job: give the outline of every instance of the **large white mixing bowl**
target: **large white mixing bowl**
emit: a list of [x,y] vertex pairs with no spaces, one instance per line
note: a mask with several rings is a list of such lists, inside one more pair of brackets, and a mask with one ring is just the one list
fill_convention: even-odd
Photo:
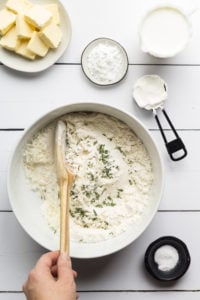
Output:
[[12,156],[9,168],[8,177],[8,192],[10,201],[13,211],[19,222],[27,233],[42,246],[50,250],[55,250],[59,248],[59,238],[54,235],[42,218],[40,209],[41,201],[37,195],[31,191],[27,183],[23,166],[23,152],[25,144],[30,140],[34,133],[35,133],[55,119],[66,113],[81,111],[88,111],[104,113],[115,117],[126,123],[137,135],[143,142],[148,151],[152,161],[154,176],[154,180],[150,198],[150,205],[145,213],[142,221],[140,227],[136,229],[131,227],[125,232],[111,239],[97,243],[85,243],[71,242],[70,255],[76,258],[95,258],[113,253],[125,247],[134,241],[137,237],[141,235],[151,222],[158,208],[163,190],[163,164],[157,147],[153,139],[148,130],[144,127],[142,123],[133,116],[121,110],[107,105],[94,103],[76,103],[64,106],[47,113],[28,128],[24,133],[17,145]]

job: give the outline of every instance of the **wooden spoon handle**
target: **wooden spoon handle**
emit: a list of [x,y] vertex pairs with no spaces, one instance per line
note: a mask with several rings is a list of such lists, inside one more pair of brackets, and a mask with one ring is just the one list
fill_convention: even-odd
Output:
[[55,137],[55,157],[57,173],[57,177],[60,189],[60,252],[66,252],[69,256],[70,242],[70,229],[69,222],[70,214],[69,216],[70,204],[70,193],[74,178],[74,175],[65,161],[66,147],[65,138],[66,140],[66,124],[61,120],[57,122]]
[[66,252],[69,256],[70,248],[70,212],[70,193],[71,189],[74,179],[74,174],[69,170],[68,169],[67,176],[68,177],[62,178],[60,180],[60,251],[61,253]]
[[69,205],[70,207],[69,198],[70,190],[68,187],[68,182],[67,178],[65,179],[61,179],[60,182],[60,251],[61,253],[65,252],[69,255],[70,244],[69,231]]

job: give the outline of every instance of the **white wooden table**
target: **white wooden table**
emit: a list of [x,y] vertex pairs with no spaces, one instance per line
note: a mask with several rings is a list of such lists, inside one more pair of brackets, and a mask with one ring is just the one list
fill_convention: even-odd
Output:
[[[19,300],[24,299],[21,287],[29,271],[41,254],[46,251],[31,239],[18,224],[10,207],[6,187],[6,175],[8,162],[11,150],[21,136],[24,129],[39,116],[51,109],[71,102],[94,101],[105,103],[124,109],[138,117],[151,131],[161,150],[165,165],[166,178],[165,191],[158,213],[149,227],[141,237],[124,250],[113,255],[95,260],[73,260],[74,269],[79,273],[77,284],[82,299],[121,299],[126,300],[133,299],[140,300],[148,298],[150,300],[165,299],[190,300],[199,299],[200,295],[200,254],[199,250],[200,244],[199,232],[200,224],[200,157],[199,153],[200,135],[200,9],[193,15],[191,20],[193,25],[194,33],[189,45],[183,52],[174,58],[166,60],[159,60],[142,53],[138,45],[137,28],[139,20],[146,7],[163,1],[155,0],[62,0],[72,20],[73,35],[70,46],[62,58],[53,66],[42,73],[29,75],[13,71],[0,64],[0,206],[0,300]],[[180,162],[172,162],[167,154],[161,137],[151,113],[145,112],[136,107],[132,99],[132,85],[139,76],[153,73],[157,74],[165,79],[169,86],[169,98],[166,104],[166,108],[188,150],[188,157]],[[89,82],[83,75],[80,64],[80,56],[83,49],[92,39],[103,36],[112,38],[120,42],[127,50],[130,64],[127,76],[120,84],[105,88],[98,87]],[[190,268],[183,278],[173,284],[162,284],[152,279],[145,271],[143,265],[143,255],[150,242],[163,235],[174,235],[186,242],[190,251],[192,260]],[[189,12],[195,2],[179,0],[179,1]],[[196,0],[196,5],[200,7],[200,3]]]

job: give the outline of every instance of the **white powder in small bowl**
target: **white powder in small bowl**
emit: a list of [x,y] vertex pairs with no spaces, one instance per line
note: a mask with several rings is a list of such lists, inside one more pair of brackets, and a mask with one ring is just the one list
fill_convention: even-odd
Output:
[[157,249],[154,256],[154,259],[158,266],[158,268],[160,271],[164,271],[164,272],[173,270],[176,266],[179,260],[179,255],[177,249],[172,246],[168,245],[164,245]]
[[87,46],[83,52],[82,57],[82,67],[84,72],[89,79],[93,82],[100,85],[108,85],[116,83],[123,79],[127,71],[128,65],[128,60],[127,55],[124,49],[120,44],[113,40],[106,38],[100,38],[93,41]]

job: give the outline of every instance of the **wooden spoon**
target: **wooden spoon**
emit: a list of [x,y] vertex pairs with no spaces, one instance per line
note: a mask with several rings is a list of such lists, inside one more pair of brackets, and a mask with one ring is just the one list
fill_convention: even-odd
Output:
[[55,135],[55,157],[58,183],[60,188],[60,251],[61,253],[65,252],[69,254],[70,245],[69,222],[70,197],[70,192],[72,184],[74,179],[74,175],[67,164],[65,160],[66,138],[66,124],[62,121],[60,119],[57,123]]

